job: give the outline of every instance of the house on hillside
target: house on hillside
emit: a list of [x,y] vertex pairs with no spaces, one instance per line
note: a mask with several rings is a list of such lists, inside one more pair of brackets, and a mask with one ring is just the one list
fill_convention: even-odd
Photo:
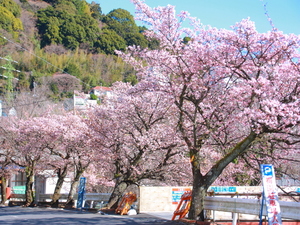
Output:
[[78,91],[74,91],[73,99],[74,104],[74,108],[77,109],[85,109],[93,107],[97,105],[97,100],[94,100],[90,99],[90,95],[89,94],[79,93]]
[[93,94],[97,96],[100,101],[103,101],[104,98],[110,98],[112,95],[112,89],[109,87],[99,86],[95,86],[97,87],[93,87],[89,92],[89,94]]
[[64,108],[67,111],[74,110],[85,110],[89,108],[94,107],[97,105],[97,100],[94,100],[90,99],[90,94],[81,93],[78,91],[74,90],[73,94],[73,98],[68,99],[64,100],[63,104]]
[[11,107],[5,106],[5,104],[4,102],[4,107],[3,108],[3,103],[1,99],[0,102],[0,117],[3,116],[7,117],[8,116],[17,116],[17,112],[15,108],[13,107]]

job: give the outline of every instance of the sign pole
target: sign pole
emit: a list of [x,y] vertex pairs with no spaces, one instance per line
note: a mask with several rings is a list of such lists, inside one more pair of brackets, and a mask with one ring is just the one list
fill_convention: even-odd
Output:
[[263,190],[262,197],[261,206],[260,217],[260,221],[259,225],[262,225],[263,209],[265,205],[264,191]]
[[266,204],[267,209],[268,221],[268,225],[281,225],[282,223],[281,216],[280,207],[278,199],[278,195],[274,170],[273,165],[269,164],[262,164],[261,167],[262,178],[263,184],[263,193]]
[[85,177],[81,177],[80,180],[79,188],[78,189],[78,193],[77,208],[80,208],[82,210],[84,200],[85,192],[86,179]]

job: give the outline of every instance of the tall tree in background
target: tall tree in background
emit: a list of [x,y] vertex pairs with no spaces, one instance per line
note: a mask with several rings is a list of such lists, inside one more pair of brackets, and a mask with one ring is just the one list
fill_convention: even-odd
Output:
[[130,13],[130,12],[124,9],[118,8],[120,9],[114,9],[103,18],[103,22],[107,24],[108,25],[110,29],[114,30],[117,34],[124,38],[129,33],[137,33],[138,31],[138,27],[135,22],[134,18]]
[[148,46],[148,42],[146,38],[140,33],[140,28],[137,26],[133,16],[126,10],[119,8],[120,9],[115,9],[113,10],[104,17],[103,17],[102,21],[106,24],[107,24],[107,28],[112,30],[114,31],[121,37],[126,41],[126,46],[132,45],[136,45],[141,47],[144,48]]
[[100,4],[97,3],[93,1],[92,2],[90,6],[91,16],[96,19],[100,19],[102,15],[102,10]]
[[0,2],[0,29],[2,29],[6,30],[11,33],[16,34],[20,31],[23,30],[23,26],[22,22],[19,17],[20,17],[21,13],[21,7],[16,3],[12,0],[3,0],[1,1]]
[[94,46],[95,50],[98,52],[107,54],[112,55],[116,53],[114,51],[117,49],[121,50],[125,50],[126,48],[126,41],[113,30],[104,28],[103,30],[102,28],[102,33],[99,38],[95,41]]
[[[41,36],[41,43],[42,47],[52,44],[62,44],[66,47],[70,49],[75,49],[81,45],[79,44],[87,44],[87,46],[91,47],[94,41],[99,35],[100,30],[98,26],[98,22],[87,12],[85,10],[80,8],[81,12],[73,4],[73,11],[71,6],[67,5],[67,2],[63,2],[58,5],[50,6],[44,9],[39,10],[37,16],[38,18],[37,23],[37,27]],[[62,5],[66,7],[65,11],[62,9]],[[87,6],[81,6],[84,8]]]
[[[300,107],[299,95],[300,69],[299,54],[300,38],[292,34],[286,35],[274,29],[267,33],[258,33],[255,28],[254,23],[247,19],[235,24],[231,30],[218,29],[200,24],[195,18],[191,18],[187,12],[182,12],[176,17],[174,6],[160,7],[152,9],[140,0],[132,0],[138,11],[137,15],[139,19],[146,22],[150,27],[144,34],[160,41],[160,48],[156,50],[143,50],[130,46],[128,54],[119,54],[136,68],[139,78],[150,80],[158,85],[162,91],[173,97],[173,103],[177,106],[178,112],[177,122],[178,128],[186,144],[191,163],[193,176],[193,190],[192,201],[189,217],[195,219],[199,217],[203,221],[203,205],[208,187],[218,178],[226,167],[238,157],[247,152],[253,143],[271,135],[283,134],[291,135],[297,131],[300,120],[299,105]],[[208,151],[214,158],[209,169],[203,169],[203,162]],[[182,28],[182,21],[190,19],[194,29]],[[183,43],[183,38],[187,36],[191,38],[187,43]]]

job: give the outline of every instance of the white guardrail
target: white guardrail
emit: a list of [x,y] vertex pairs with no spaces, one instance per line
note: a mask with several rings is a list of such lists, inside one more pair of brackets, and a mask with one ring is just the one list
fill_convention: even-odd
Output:
[[[90,208],[92,208],[95,201],[96,202],[108,202],[111,193],[85,193],[84,198],[84,202],[88,201],[92,202],[90,204]],[[51,202],[52,194],[37,194],[36,197],[36,202]],[[11,201],[25,201],[26,196],[24,195],[26,194],[12,194],[10,200]],[[64,202],[67,200],[68,194],[61,194],[60,197],[59,202]],[[77,194],[76,194],[73,196],[75,200],[75,202],[77,198]]]
[[[261,200],[257,199],[234,198],[222,197],[206,197],[204,204],[204,209],[209,210],[236,213],[255,215],[257,216],[260,215],[261,207]],[[300,202],[295,202],[279,201],[281,212],[281,217],[287,219],[300,220]],[[85,201],[92,201],[90,207],[93,207],[93,201],[108,201],[110,193],[85,193]],[[39,194],[39,201],[51,201],[52,195],[48,194]],[[21,194],[17,195],[13,194],[11,200],[25,198],[25,195]],[[67,199],[67,195],[62,194],[61,199],[62,201]],[[266,216],[266,208],[264,205],[263,210],[263,215]],[[75,196],[75,200],[78,195]]]
[[[111,194],[112,193],[85,193],[84,196],[84,200],[87,201],[104,201],[104,202],[108,201]],[[51,201],[52,195],[53,194],[39,194],[38,197],[38,201]],[[60,200],[66,200],[68,196],[68,194],[61,194],[60,196]],[[75,199],[77,199],[77,194],[76,194],[72,197]]]
[[[204,204],[204,209],[208,210],[219,211],[247,214],[254,215],[259,215],[261,210],[261,200],[237,198],[212,197],[206,197]],[[279,201],[281,212],[281,217],[287,219],[300,220],[300,202],[293,202]],[[267,215],[266,212],[266,208],[264,205],[263,210],[263,215]]]

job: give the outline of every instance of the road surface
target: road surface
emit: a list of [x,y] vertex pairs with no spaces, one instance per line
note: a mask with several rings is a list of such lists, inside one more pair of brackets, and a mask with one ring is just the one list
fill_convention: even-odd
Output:
[[78,225],[80,224],[91,225],[95,224],[100,225],[165,225],[182,225],[186,223],[176,221],[172,221],[168,219],[169,215],[166,216],[165,214],[161,213],[156,214],[154,213],[149,214],[145,213],[130,216],[126,215],[105,214],[88,212],[84,211],[74,210],[68,210],[52,208],[28,207],[15,206],[13,207],[0,207],[0,224],[7,225],[60,225],[67,224]]

